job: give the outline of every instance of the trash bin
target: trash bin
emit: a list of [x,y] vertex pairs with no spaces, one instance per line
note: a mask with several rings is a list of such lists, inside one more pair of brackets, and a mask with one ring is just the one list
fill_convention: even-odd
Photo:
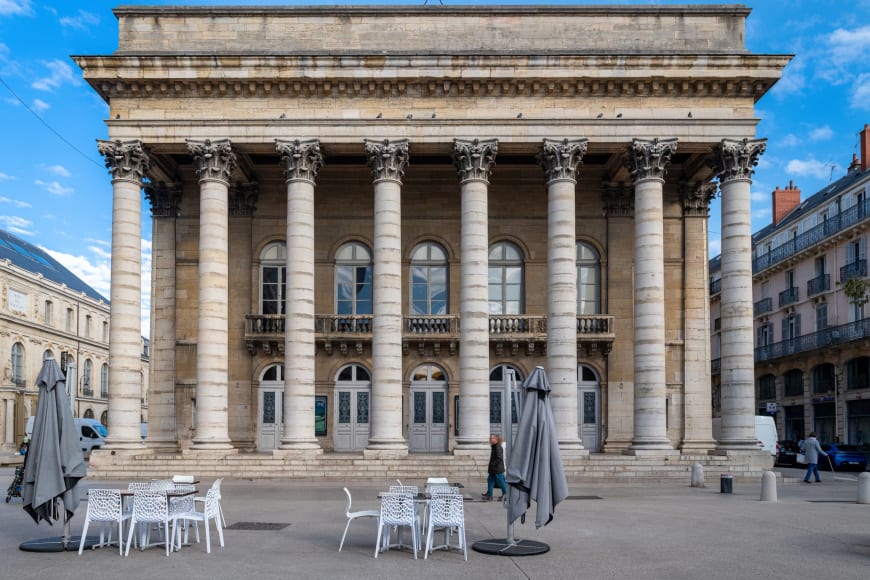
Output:
[[733,485],[733,476],[728,474],[721,474],[720,479],[720,493],[732,493]]

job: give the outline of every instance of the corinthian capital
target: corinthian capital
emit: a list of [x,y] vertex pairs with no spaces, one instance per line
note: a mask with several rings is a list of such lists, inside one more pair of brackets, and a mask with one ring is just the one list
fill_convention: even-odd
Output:
[[137,140],[120,141],[97,140],[98,150],[105,158],[105,164],[112,176],[113,180],[117,179],[135,182],[141,184],[146,172],[150,169],[150,161],[148,155],[141,142]]
[[318,173],[323,164],[324,157],[319,147],[319,140],[315,139],[302,141],[298,140],[291,141],[275,139],[276,148],[280,155],[284,166],[284,173],[286,181],[307,181],[314,185]]
[[409,161],[409,141],[405,139],[393,141],[386,139],[379,141],[364,139],[368,167],[371,172],[373,181],[390,180],[401,184],[405,169]]
[[717,184],[709,182],[684,182],[680,184],[680,191],[683,207],[683,213],[687,216],[699,216],[703,217],[709,215],[709,203],[715,198],[717,190]]
[[538,158],[546,175],[547,182],[566,180],[576,183],[576,171],[582,163],[582,159],[588,148],[588,139],[558,141],[545,138]]
[[458,173],[460,183],[473,180],[489,182],[489,177],[495,162],[498,146],[498,139],[480,140],[468,140],[454,139],[454,147],[453,160]]
[[187,139],[189,153],[194,157],[195,170],[200,181],[220,181],[229,185],[232,172],[237,164],[236,156],[232,149],[231,143],[229,139],[214,141],[207,139],[203,141],[191,140]]
[[718,147],[714,148],[714,153],[710,163],[721,183],[734,180],[750,180],[759,157],[766,149],[766,139],[751,140],[744,138],[743,140],[723,139]]
[[657,138],[650,140],[633,138],[626,159],[626,165],[635,181],[654,179],[663,181],[666,167],[670,162],[671,157],[676,150],[678,140],[674,138],[661,140]]
[[178,216],[178,207],[182,192],[182,188],[181,183],[152,182],[144,188],[145,194],[151,206],[151,214],[153,218],[174,218]]

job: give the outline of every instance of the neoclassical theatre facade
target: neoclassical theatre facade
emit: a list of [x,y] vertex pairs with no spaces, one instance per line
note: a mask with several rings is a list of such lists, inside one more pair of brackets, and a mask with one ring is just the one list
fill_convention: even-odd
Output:
[[[489,433],[500,431],[503,379],[512,372],[519,383],[539,364],[548,372],[560,446],[567,455],[598,453],[655,457],[716,452],[735,456],[755,450],[749,181],[765,142],[756,138],[754,104],[779,78],[789,56],[752,54],[744,47],[745,6],[549,7],[126,7],[118,8],[119,46],[112,55],[74,57],[89,84],[109,104],[108,139],[98,141],[113,183],[109,430],[112,450],[212,457],[255,454],[286,457],[352,454],[367,459],[486,453]],[[722,198],[722,438],[712,438],[707,250],[709,202],[719,191]],[[153,264],[149,434],[143,445],[139,431],[139,267],[143,194],[152,217]]]

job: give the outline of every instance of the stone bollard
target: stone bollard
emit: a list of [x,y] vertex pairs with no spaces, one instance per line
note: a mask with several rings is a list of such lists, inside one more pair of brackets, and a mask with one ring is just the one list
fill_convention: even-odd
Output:
[[691,479],[691,487],[705,487],[704,476],[704,470],[703,465],[699,463],[692,464]]
[[858,477],[858,482],[857,503],[862,504],[870,504],[870,472],[863,472]]
[[773,471],[765,471],[762,475],[762,481],[760,501],[769,501],[774,502],[778,501],[777,494],[777,485],[776,476]]

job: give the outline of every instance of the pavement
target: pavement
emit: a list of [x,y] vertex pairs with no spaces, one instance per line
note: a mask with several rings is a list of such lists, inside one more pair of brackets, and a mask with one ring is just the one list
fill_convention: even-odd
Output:
[[[166,556],[162,548],[151,548],[122,558],[114,548],[62,553],[32,553],[18,550],[21,542],[62,534],[62,525],[37,524],[23,511],[20,497],[0,505],[0,558],[2,577],[16,580],[82,578],[90,580],[290,578],[465,579],[660,579],[679,580],[756,578],[866,580],[870,575],[870,505],[857,504],[857,474],[822,473],[823,483],[802,484],[803,470],[778,467],[778,502],[760,502],[761,480],[735,479],[732,494],[720,493],[718,474],[706,474],[707,487],[691,488],[689,482],[657,485],[569,482],[571,498],[558,505],[554,521],[539,530],[534,529],[534,502],[525,523],[515,525],[516,537],[548,543],[550,551],[540,556],[512,557],[483,555],[470,549],[475,541],[506,537],[506,516],[500,502],[466,501],[465,514],[469,547],[467,563],[459,552],[436,552],[426,560],[414,560],[411,552],[393,550],[372,558],[377,527],[374,519],[352,521],[342,552],[336,551],[346,522],[344,485],[353,492],[353,510],[378,508],[377,493],[392,482],[365,480],[341,482],[314,480],[223,480],[223,508],[229,524],[222,549],[212,533],[212,554],[207,554],[203,542]],[[464,482],[466,495],[476,499],[485,488],[483,481]],[[126,487],[126,482],[84,480],[84,487]],[[84,502],[72,521],[72,534],[79,534],[87,507]],[[0,468],[0,480],[5,488],[12,479],[12,468]],[[247,530],[231,529],[244,523],[258,524]],[[202,481],[200,487],[206,489],[212,481]]]

